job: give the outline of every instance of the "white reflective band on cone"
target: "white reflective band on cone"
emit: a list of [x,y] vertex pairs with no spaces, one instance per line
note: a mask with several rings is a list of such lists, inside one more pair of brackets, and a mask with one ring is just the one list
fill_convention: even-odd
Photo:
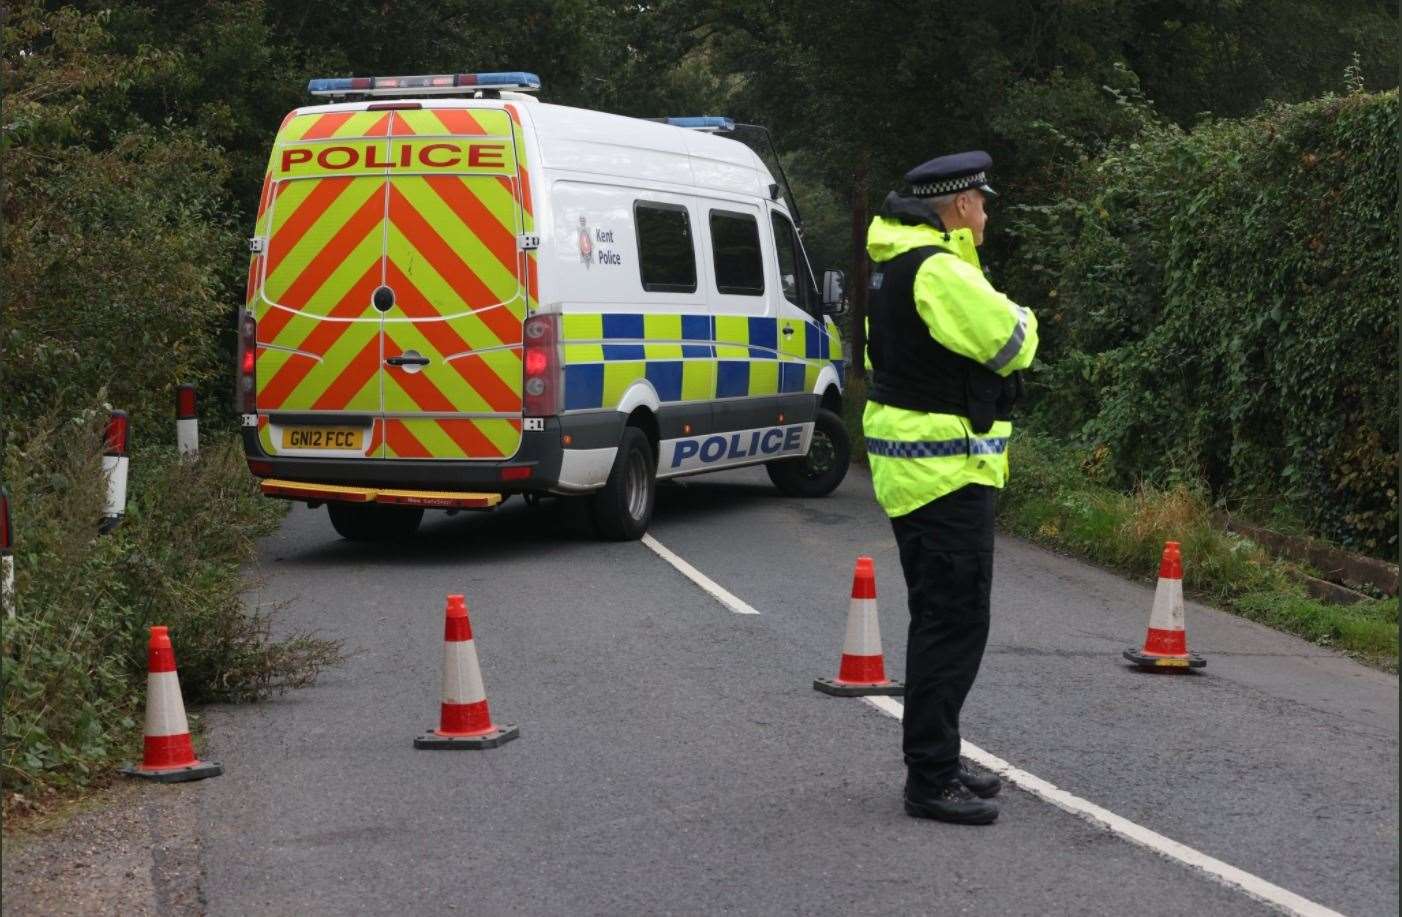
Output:
[[442,702],[452,704],[471,704],[486,700],[485,691],[473,640],[461,641],[445,641],[444,654]]
[[189,730],[180,690],[177,672],[153,672],[148,674],[147,703],[145,722],[145,736],[166,736],[186,734]]
[[1185,630],[1185,614],[1181,580],[1174,578],[1160,578],[1156,589],[1149,627],[1156,630]]
[[125,508],[129,457],[124,456],[102,456],[102,468],[108,482],[108,488],[105,515],[109,517],[123,516]]
[[194,455],[198,453],[199,446],[198,429],[198,418],[184,418],[177,420],[177,450],[182,455]]
[[843,653],[860,657],[882,655],[876,599],[852,599],[850,607]]

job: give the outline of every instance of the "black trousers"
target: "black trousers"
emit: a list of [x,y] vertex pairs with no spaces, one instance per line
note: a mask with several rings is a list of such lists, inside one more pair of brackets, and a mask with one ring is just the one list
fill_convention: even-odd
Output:
[[959,714],[980,667],[989,631],[994,538],[994,487],[970,484],[892,521],[908,592],[910,622],[907,649],[903,750],[912,793],[929,793],[956,778],[960,751]]

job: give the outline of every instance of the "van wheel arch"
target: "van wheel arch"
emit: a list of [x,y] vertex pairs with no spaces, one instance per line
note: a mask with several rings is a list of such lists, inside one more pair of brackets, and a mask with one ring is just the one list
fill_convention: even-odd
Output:
[[625,428],[631,427],[640,430],[647,438],[653,454],[654,463],[659,459],[660,439],[660,429],[655,414],[646,407],[637,407],[629,415],[624,424]]

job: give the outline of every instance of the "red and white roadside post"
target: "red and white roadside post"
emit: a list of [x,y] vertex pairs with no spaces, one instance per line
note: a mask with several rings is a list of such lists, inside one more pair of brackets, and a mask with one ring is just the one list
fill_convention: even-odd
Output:
[[112,410],[105,430],[102,469],[107,482],[107,499],[99,528],[100,534],[107,534],[114,530],[120,522],[125,512],[129,460],[128,455],[129,419],[126,411]]
[[14,588],[14,560],[12,554],[13,531],[11,521],[8,490],[0,487],[0,603],[3,607],[6,617],[13,618],[16,612],[16,602]]
[[177,417],[176,426],[178,452],[182,457],[192,459],[198,456],[199,444],[198,421],[196,407],[196,390],[194,385],[183,384],[177,387],[176,396]]

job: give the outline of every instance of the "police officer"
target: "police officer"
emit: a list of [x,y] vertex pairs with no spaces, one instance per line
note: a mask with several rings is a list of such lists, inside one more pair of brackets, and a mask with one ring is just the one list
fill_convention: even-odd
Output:
[[960,764],[959,713],[977,673],[988,636],[994,538],[994,495],[1006,480],[1010,407],[1022,389],[1018,372],[1031,364],[1038,343],[1036,317],[993,288],[982,272],[976,248],[984,239],[990,156],[976,151],[935,158],[907,172],[908,193],[890,193],[868,231],[867,250],[873,262],[868,327],[868,365],[873,375],[863,423],[876,497],[891,519],[907,586],[910,621],[907,651],[903,751],[908,770],[904,805],[909,816],[984,825],[997,818],[998,777],[970,771]]

